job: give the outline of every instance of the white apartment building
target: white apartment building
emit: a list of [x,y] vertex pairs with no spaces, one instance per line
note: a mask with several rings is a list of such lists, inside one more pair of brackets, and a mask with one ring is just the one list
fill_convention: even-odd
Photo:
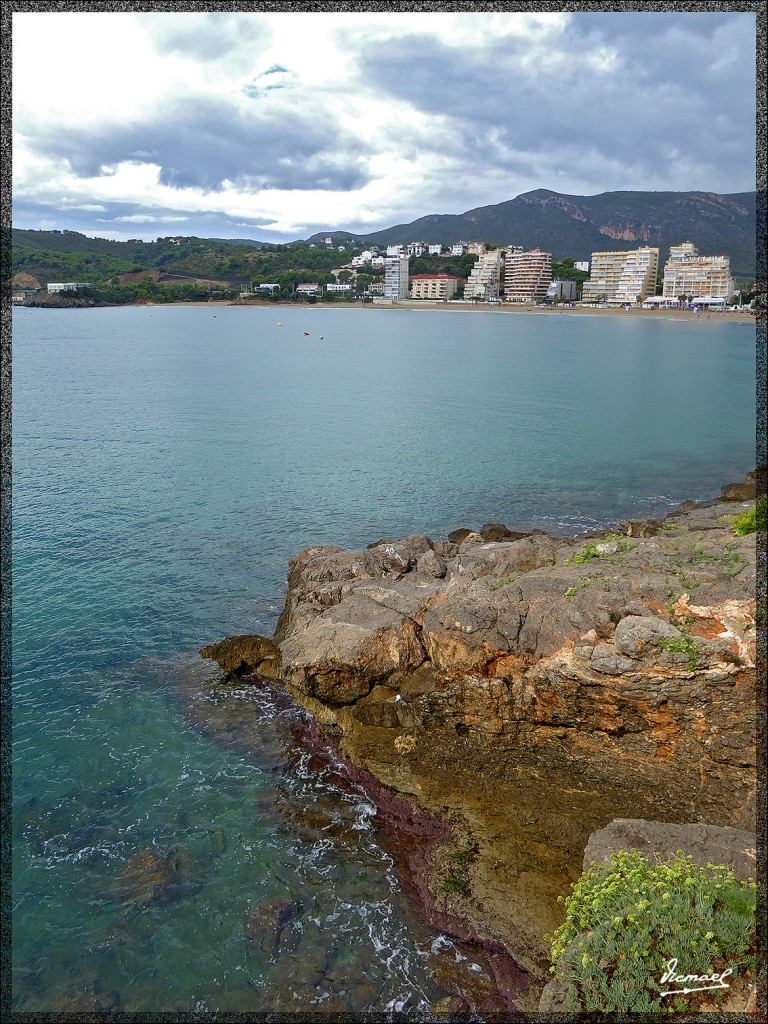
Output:
[[590,267],[590,261],[574,261],[574,269],[582,272],[589,273]]
[[89,283],[85,282],[68,282],[64,283],[51,283],[47,284],[47,289],[48,293],[57,293],[69,291],[75,291],[81,288],[90,287]]
[[552,254],[536,249],[532,250],[508,253],[505,264],[504,282],[505,300],[511,302],[539,303],[545,300],[552,277]]
[[418,257],[422,255],[425,250],[425,243],[421,242],[408,243],[407,252],[409,256]]
[[444,274],[426,275],[414,275],[411,279],[411,298],[418,299],[447,300],[455,294],[458,286],[458,280],[455,276]]
[[351,283],[330,283],[326,285],[326,292],[333,293],[347,292],[352,290],[353,286]]
[[441,255],[442,251],[442,244],[429,244],[428,247],[428,255]]
[[388,245],[386,249],[386,256],[391,258],[401,256],[403,251],[403,246],[399,244],[397,245]]
[[466,250],[466,243],[462,242],[459,242],[452,245],[450,250],[450,254],[455,256],[459,256],[463,255]]
[[701,256],[693,242],[685,242],[678,246],[672,246],[664,271],[663,296],[667,298],[680,298],[683,294],[689,299],[699,298],[728,300],[734,292],[734,284],[730,272],[730,258],[722,255],[712,256]]
[[394,301],[408,298],[409,280],[409,257],[398,256],[385,259],[384,298]]
[[364,250],[358,255],[351,258],[350,265],[354,267],[361,266],[366,264],[370,264],[373,257],[372,251],[368,250]]
[[583,285],[582,301],[586,303],[600,302],[613,303],[637,303],[654,294],[658,270],[659,248],[643,247],[633,251],[616,251],[596,252],[592,254],[590,277]]
[[659,263],[659,250],[655,248],[643,248],[627,253],[623,269],[613,301],[618,303],[631,304],[641,302],[649,295],[655,294]]
[[471,272],[464,292],[465,298],[485,300],[485,301],[498,299],[500,286],[500,278],[502,267],[502,250],[493,250],[479,256]]
[[297,285],[295,290],[297,294],[320,294],[322,290],[320,285],[315,282],[305,282]]

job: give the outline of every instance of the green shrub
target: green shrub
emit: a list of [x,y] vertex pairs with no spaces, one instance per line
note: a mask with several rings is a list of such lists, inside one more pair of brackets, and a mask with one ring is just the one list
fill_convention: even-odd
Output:
[[755,508],[748,510],[737,517],[733,522],[732,527],[733,531],[736,536],[743,536],[755,532],[759,530],[766,531],[766,505],[767,503],[766,496],[762,496],[757,502]]
[[689,633],[683,627],[678,627],[680,633],[679,637],[667,639],[663,639],[659,641],[659,647],[667,651],[687,654],[689,658],[689,670],[693,671],[698,663],[699,657],[699,652],[694,641]]
[[[593,865],[574,885],[572,894],[565,899],[566,919],[552,938],[552,962],[559,977],[571,982],[568,1009],[608,1013],[689,1011],[695,1008],[690,996],[661,996],[675,985],[661,981],[672,958],[678,962],[677,973],[713,976],[730,969],[730,980],[756,969],[755,883],[738,880],[725,866],[699,867],[679,851],[675,858],[652,864],[636,850],[615,853],[609,864]],[[712,990],[707,996],[721,995],[724,990]]]
[[633,549],[637,544],[626,540],[622,534],[609,533],[605,536],[590,540],[584,543],[580,550],[565,560],[566,565],[586,564],[593,559],[598,558],[610,557],[609,553],[598,550],[598,546],[618,542],[615,554],[622,555]]

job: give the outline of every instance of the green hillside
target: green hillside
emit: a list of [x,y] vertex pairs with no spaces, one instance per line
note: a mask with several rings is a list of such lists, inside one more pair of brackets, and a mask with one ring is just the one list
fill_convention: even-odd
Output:
[[[643,245],[659,246],[662,267],[670,246],[692,240],[703,254],[730,255],[733,276],[752,280],[755,274],[756,193],[726,195],[698,192],[614,192],[593,196],[571,196],[540,189],[492,206],[481,207],[459,215],[431,215],[364,236],[334,229],[314,234],[310,239],[283,245],[244,240],[172,236],[149,242],[134,240],[121,242],[89,237],[73,231],[41,231],[14,229],[3,233],[4,281],[21,271],[34,276],[43,286],[52,281],[82,281],[99,287],[116,284],[121,275],[152,271],[178,279],[221,282],[221,287],[237,290],[242,282],[279,283],[284,297],[300,282],[314,279],[324,284],[333,279],[331,274],[365,246],[418,241],[447,244],[461,240],[539,248],[552,252],[556,262],[568,258],[587,261],[594,251],[613,249],[628,250]],[[441,270],[466,276],[470,264],[439,261]],[[422,273],[433,269],[430,263],[413,261],[411,273]],[[322,240],[330,234],[335,246],[327,249]],[[339,244],[347,246],[343,253],[336,251]]]

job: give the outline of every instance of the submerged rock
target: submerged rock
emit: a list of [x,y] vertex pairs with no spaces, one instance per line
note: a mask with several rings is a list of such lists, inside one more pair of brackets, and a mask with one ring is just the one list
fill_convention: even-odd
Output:
[[275,956],[280,950],[281,944],[285,939],[285,931],[290,922],[301,913],[302,905],[300,900],[293,896],[268,898],[257,904],[249,911],[244,930],[245,938],[268,956]]
[[115,882],[115,891],[126,903],[135,908],[156,902],[165,902],[171,897],[172,887],[177,875],[167,857],[152,849],[145,849],[134,855],[121,870]]

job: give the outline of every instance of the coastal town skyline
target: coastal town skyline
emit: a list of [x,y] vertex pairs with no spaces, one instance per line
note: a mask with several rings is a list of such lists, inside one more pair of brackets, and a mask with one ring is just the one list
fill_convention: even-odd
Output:
[[461,213],[542,187],[575,196],[627,190],[740,192],[755,185],[755,14],[747,12],[543,13],[247,13],[85,13],[14,12],[14,225],[23,228],[73,230],[95,237],[152,239],[173,234],[289,242],[326,229],[365,234],[433,213]]

